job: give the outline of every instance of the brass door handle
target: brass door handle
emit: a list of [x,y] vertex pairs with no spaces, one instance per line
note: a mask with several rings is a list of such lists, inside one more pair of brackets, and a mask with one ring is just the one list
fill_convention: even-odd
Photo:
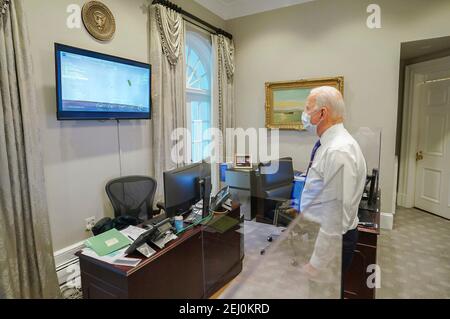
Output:
[[424,160],[423,159],[423,153],[424,152],[420,151],[416,153],[416,161]]

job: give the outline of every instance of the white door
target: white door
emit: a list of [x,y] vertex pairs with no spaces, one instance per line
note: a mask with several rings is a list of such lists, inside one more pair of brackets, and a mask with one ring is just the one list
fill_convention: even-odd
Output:
[[419,208],[437,215],[450,219],[450,110],[450,72],[444,76],[441,72],[440,79],[426,82],[420,86],[420,102],[418,143],[416,157],[416,164],[415,207]]

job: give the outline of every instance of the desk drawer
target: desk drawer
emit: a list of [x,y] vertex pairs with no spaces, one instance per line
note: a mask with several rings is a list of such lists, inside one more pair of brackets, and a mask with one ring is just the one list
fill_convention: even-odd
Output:
[[81,277],[83,278],[84,275],[88,275],[92,278],[101,278],[101,282],[107,282],[111,286],[117,287],[118,289],[125,290],[127,289],[127,280],[125,274],[121,274],[116,271],[112,271],[112,266],[108,264],[98,261],[94,260],[89,257],[84,256],[80,256],[80,263]]
[[367,245],[375,247],[377,246],[377,243],[378,235],[373,233],[362,231],[360,229],[359,233],[359,237],[358,242],[360,244]]
[[128,298],[128,294],[127,290],[122,290],[115,286],[109,284],[109,283],[102,280],[97,277],[94,277],[87,273],[82,273],[81,277],[82,281],[83,299],[124,299]]
[[349,270],[346,275],[344,281],[344,286],[345,290],[344,297],[351,299],[375,299],[375,289],[367,287],[367,280],[370,273],[367,272],[369,265],[376,264],[376,247],[372,247],[367,245],[358,244],[354,252],[352,263]]

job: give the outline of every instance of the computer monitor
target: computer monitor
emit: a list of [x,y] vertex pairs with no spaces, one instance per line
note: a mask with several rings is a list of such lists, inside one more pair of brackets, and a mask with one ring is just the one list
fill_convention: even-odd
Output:
[[210,179],[211,173],[210,165],[206,163],[196,163],[163,173],[164,182],[165,211],[168,217],[173,217],[188,212],[192,206],[202,199],[202,182],[205,178]]
[[200,187],[201,193],[200,191],[201,198],[203,202],[202,211],[202,217],[204,218],[208,216],[209,215],[210,207],[210,201],[211,193],[212,189],[211,176],[206,176],[201,179],[200,183]]
[[369,176],[370,182],[369,192],[368,195],[368,203],[369,205],[373,205],[376,201],[377,196],[378,192],[378,187],[379,173],[377,169],[373,169],[372,171],[372,175]]

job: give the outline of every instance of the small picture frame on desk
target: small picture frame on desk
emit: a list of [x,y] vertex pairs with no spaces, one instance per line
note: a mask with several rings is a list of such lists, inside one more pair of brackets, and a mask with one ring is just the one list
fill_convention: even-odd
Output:
[[252,169],[252,160],[251,155],[235,155],[234,168],[239,169]]

